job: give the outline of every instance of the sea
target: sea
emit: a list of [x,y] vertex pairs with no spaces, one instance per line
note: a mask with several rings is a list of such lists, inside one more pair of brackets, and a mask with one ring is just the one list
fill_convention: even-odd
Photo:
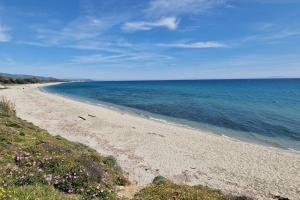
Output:
[[76,82],[64,83],[43,88],[44,91],[61,95],[78,100],[101,106],[124,111],[164,123],[170,123],[195,129],[205,130],[218,135],[248,142],[256,143],[275,148],[282,148],[300,153],[300,79],[244,79],[242,80],[179,80],[157,81],[108,81]]

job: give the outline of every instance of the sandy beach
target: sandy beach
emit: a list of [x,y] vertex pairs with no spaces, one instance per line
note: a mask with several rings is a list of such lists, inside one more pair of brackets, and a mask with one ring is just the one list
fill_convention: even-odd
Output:
[[95,149],[102,154],[115,156],[121,166],[138,185],[142,186],[151,182],[155,176],[162,175],[177,183],[184,183],[192,185],[202,184],[231,194],[246,195],[259,199],[273,199],[274,194],[296,200],[300,198],[300,154],[290,151],[242,142],[237,140],[216,135],[206,131],[196,130],[143,118],[127,113],[85,103],[52,94],[42,92],[39,88],[47,84],[35,84],[33,85],[11,86],[7,89],[0,91],[0,96],[5,96],[15,103],[18,116],[48,131],[54,135],[60,135],[72,141],[83,143]]

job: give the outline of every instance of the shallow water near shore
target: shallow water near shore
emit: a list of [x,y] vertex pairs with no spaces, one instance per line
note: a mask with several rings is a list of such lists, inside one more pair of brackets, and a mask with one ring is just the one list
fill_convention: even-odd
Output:
[[300,150],[300,79],[255,79],[250,80],[200,80],[178,81],[120,81],[98,82],[77,82],[54,85],[44,88],[45,91],[71,97],[83,101],[87,101],[94,104],[99,104],[112,107],[144,116],[154,120],[159,120],[166,123],[176,123],[196,128],[205,129],[218,134],[235,138],[242,140],[288,149]]

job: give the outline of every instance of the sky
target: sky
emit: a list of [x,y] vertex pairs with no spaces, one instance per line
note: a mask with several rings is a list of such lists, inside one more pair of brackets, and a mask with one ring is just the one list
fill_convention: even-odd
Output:
[[108,0],[0,0],[0,72],[19,74],[26,74],[67,78],[105,80],[206,79],[251,78],[271,78],[300,77],[300,0]]

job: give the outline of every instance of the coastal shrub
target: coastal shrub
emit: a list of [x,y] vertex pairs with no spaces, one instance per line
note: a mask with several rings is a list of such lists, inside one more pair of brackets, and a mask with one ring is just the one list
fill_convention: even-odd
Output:
[[[175,184],[171,182],[160,176],[156,177],[154,183],[149,185],[144,188],[134,196],[133,200],[154,200],[152,199],[159,200],[239,200],[239,197],[234,197],[223,194],[221,191],[208,188],[204,186],[195,186],[181,185]],[[251,200],[249,197],[247,200]]]
[[104,163],[112,167],[115,167],[117,163],[116,159],[112,156],[108,156],[104,159]]
[[15,104],[13,103],[5,97],[3,95],[0,99],[0,111],[2,114],[10,116],[11,115],[15,115],[16,111],[15,106]]
[[138,193],[135,195],[134,200],[150,200],[154,199],[159,200],[175,200],[173,199],[180,200],[230,200],[230,198],[225,196],[220,192],[215,190],[211,190],[205,187],[199,186],[176,185],[176,184],[168,182],[164,182],[166,183],[156,184],[152,184],[148,186],[143,189]]
[[105,171],[104,173],[103,167],[99,166],[98,161],[99,163],[99,161],[91,159],[87,159],[84,155],[81,159],[80,157],[80,161],[86,170],[89,176],[87,177],[91,180],[90,181],[98,182],[102,181]]
[[151,183],[156,184],[162,184],[167,182],[168,181],[165,177],[161,176],[156,176],[153,180],[153,182]]

